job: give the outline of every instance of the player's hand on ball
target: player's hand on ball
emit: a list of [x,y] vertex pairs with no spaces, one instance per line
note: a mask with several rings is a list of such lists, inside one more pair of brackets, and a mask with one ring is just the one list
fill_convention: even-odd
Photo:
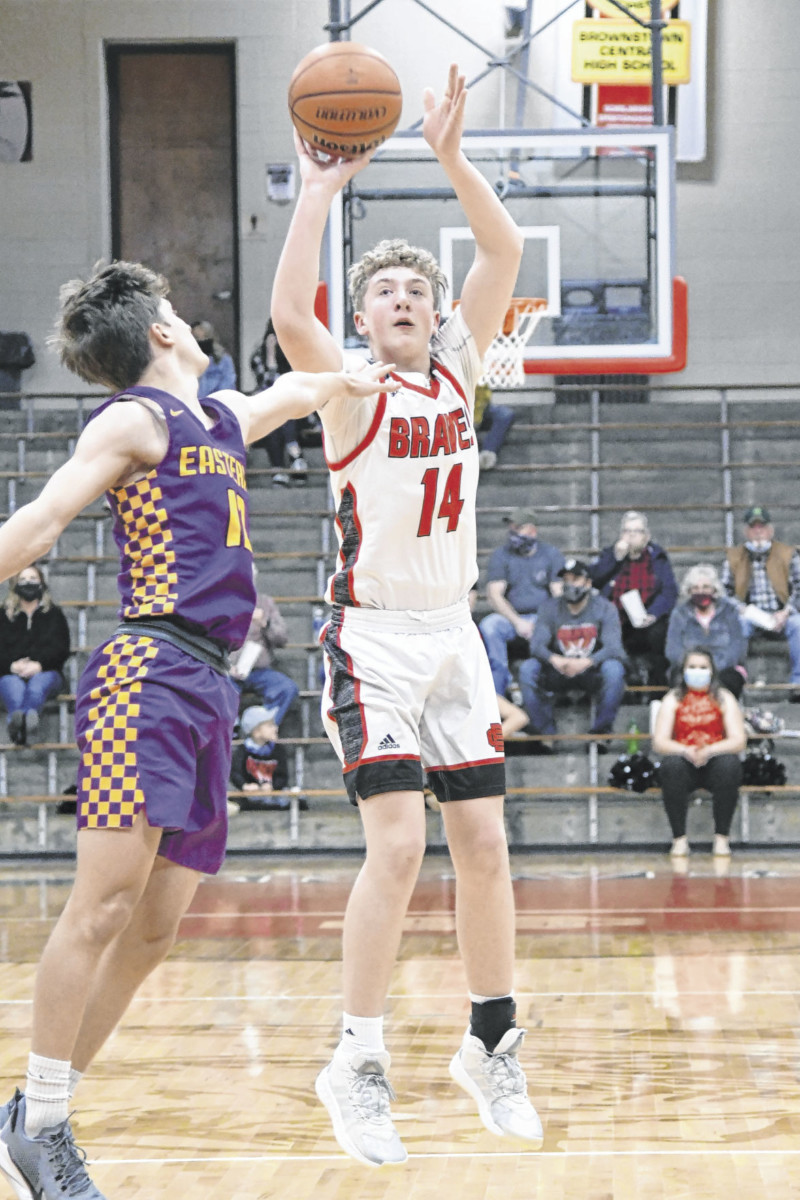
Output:
[[376,148],[357,158],[349,159],[327,156],[326,161],[306,143],[295,129],[294,140],[299,162],[300,175],[304,185],[322,184],[334,194],[342,188],[361,170],[367,165],[373,156]]

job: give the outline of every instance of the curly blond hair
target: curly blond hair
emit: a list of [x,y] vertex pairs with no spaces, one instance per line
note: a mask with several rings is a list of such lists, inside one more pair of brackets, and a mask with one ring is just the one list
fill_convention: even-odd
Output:
[[378,271],[392,267],[406,267],[416,270],[429,281],[433,292],[434,309],[439,312],[448,283],[435,257],[428,250],[412,246],[402,238],[381,240],[372,250],[366,252],[348,271],[348,282],[349,292],[354,311],[362,311],[366,289],[370,280]]

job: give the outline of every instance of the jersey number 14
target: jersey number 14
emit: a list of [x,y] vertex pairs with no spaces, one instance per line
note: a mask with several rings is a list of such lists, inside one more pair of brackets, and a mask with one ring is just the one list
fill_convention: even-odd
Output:
[[438,519],[447,519],[446,532],[452,532],[456,530],[464,502],[460,495],[462,471],[462,463],[456,463],[452,467],[445,481],[443,493],[437,512],[435,512],[438,495],[440,468],[427,469],[422,477],[423,497],[422,508],[417,537],[431,536],[434,513]]

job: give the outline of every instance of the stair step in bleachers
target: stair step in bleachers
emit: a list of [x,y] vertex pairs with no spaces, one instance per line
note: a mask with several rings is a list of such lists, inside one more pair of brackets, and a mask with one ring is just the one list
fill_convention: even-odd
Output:
[[[525,403],[524,397],[496,468],[482,474],[478,494],[478,541],[482,583],[490,553],[506,536],[503,518],[517,505],[532,506],[539,515],[540,535],[565,550],[591,556],[615,537],[621,512],[637,506],[648,514],[654,538],[668,549],[677,572],[700,560],[721,563],[726,545],[739,538],[743,510],[755,501],[771,507],[781,540],[800,541],[800,518],[793,501],[794,466],[800,450],[800,424],[786,403],[766,398],[724,406],[719,395],[659,403],[655,392],[650,404]],[[289,629],[289,644],[279,652],[277,664],[305,688],[282,725],[296,779],[307,798],[308,810],[236,813],[231,822],[231,850],[359,848],[362,844],[360,821],[346,799],[337,762],[324,736],[319,711],[319,649],[312,637],[312,612],[336,559],[331,501],[321,449],[306,449],[309,471],[306,486],[277,487],[263,452],[249,455],[251,530],[261,586],[277,598]],[[628,795],[605,784],[614,758],[626,748],[624,731],[604,757],[588,747],[588,707],[583,703],[558,709],[558,752],[552,757],[533,756],[523,738],[509,750],[507,820],[512,845],[667,845],[668,831],[659,794]],[[55,802],[76,776],[72,696],[67,696],[44,712],[36,747],[0,747],[0,854],[42,850],[69,853],[74,845],[73,818],[55,815]],[[64,605],[76,649],[68,672],[71,691],[92,648],[113,632],[117,624],[116,561],[109,514],[100,501],[65,530],[49,559],[49,578],[55,599]],[[38,493],[46,476],[70,455],[81,422],[75,412],[27,408],[9,416],[0,440],[0,498],[7,496],[6,514]],[[772,844],[800,843],[800,740],[777,739],[775,753],[787,765],[788,788],[743,792],[733,840]],[[753,644],[744,704],[770,708],[800,728],[800,707],[789,704],[788,689],[774,687],[788,678],[785,644],[760,638]],[[622,732],[633,720],[642,732],[648,728],[647,696],[632,688],[619,714],[616,728]],[[705,800],[689,818],[699,840],[710,840],[709,804]],[[440,816],[427,813],[430,843],[443,844]]]

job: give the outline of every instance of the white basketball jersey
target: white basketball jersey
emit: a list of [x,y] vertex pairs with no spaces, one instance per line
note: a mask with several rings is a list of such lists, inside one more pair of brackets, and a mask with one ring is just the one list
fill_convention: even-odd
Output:
[[336,572],[328,579],[327,596],[330,603],[398,610],[426,610],[444,608],[465,598],[477,579],[475,502],[479,472],[477,443],[472,418],[475,385],[482,365],[470,333],[458,309],[431,342],[431,378],[413,372],[395,375],[404,385],[396,392],[358,400],[332,400],[320,413],[335,505],[339,551]]

